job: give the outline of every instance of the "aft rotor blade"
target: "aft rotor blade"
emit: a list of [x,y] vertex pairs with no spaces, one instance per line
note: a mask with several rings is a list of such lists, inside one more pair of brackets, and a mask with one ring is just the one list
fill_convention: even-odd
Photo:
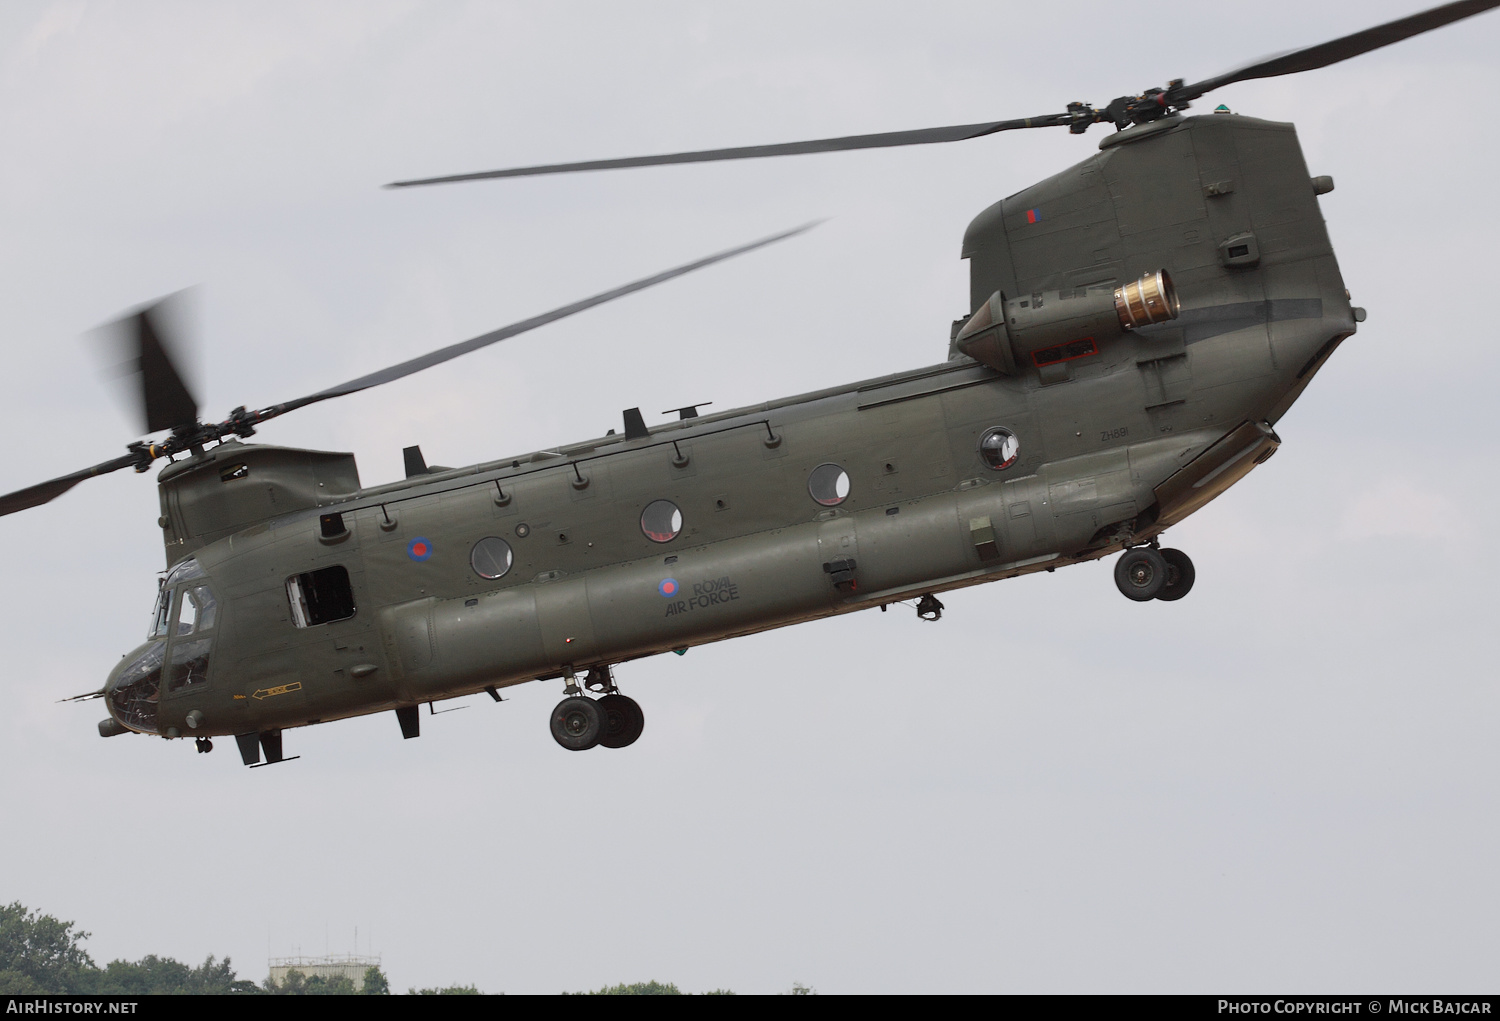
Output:
[[1317,45],[1266,57],[1232,71],[1171,91],[1171,100],[1182,101],[1194,99],[1212,90],[1235,82],[1286,75],[1324,67],[1498,7],[1500,0],[1459,0]]
[[51,501],[86,479],[136,465],[140,459],[137,454],[128,454],[117,458],[65,476],[32,486],[0,497],[0,516],[6,515]]
[[534,166],[393,182],[385,187],[394,188],[498,178],[542,175],[674,164],[722,161],[825,152],[952,142],[975,138],[1007,130],[1072,124],[1071,114],[1054,114],[1041,117],[830,138],[797,142],[686,152],[670,154]]
[[313,403],[353,393],[396,380],[566,317],[733,257],[802,233],[817,225],[817,221],[670,269],[462,342],[457,343],[299,399],[257,412],[258,422]]

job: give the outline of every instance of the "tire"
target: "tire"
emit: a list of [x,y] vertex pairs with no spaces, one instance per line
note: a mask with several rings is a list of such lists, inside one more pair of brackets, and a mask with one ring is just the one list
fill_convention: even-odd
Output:
[[1167,566],[1167,575],[1165,583],[1155,598],[1165,601],[1174,601],[1182,598],[1192,589],[1195,579],[1195,571],[1191,559],[1182,551],[1174,549],[1162,549],[1158,551]]
[[563,700],[554,708],[551,718],[551,732],[558,744],[567,749],[575,751],[587,750],[598,744],[604,732],[605,722],[604,714],[597,703],[589,699],[575,696]]
[[1168,572],[1167,564],[1160,553],[1149,547],[1143,546],[1126,550],[1117,561],[1114,572],[1115,582],[1121,593],[1133,601],[1143,602],[1155,599],[1166,583]]
[[599,740],[600,746],[610,748],[622,748],[633,744],[641,735],[644,725],[644,714],[639,704],[629,697],[614,693],[600,697],[597,704],[604,714],[605,720],[604,731]]

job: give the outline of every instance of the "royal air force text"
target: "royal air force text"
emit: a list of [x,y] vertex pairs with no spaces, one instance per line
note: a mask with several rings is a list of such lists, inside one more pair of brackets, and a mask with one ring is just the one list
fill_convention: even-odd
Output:
[[728,575],[719,579],[693,584],[691,597],[684,600],[675,600],[668,605],[664,615],[668,617],[689,612],[700,607],[713,606],[740,599],[737,586]]

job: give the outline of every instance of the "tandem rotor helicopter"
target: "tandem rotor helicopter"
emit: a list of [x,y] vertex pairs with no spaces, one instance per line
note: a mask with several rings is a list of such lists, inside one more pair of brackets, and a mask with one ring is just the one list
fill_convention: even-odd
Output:
[[110,712],[99,733],[193,737],[204,752],[218,736],[234,736],[246,766],[284,762],[283,730],[393,710],[404,738],[418,737],[420,705],[536,680],[564,680],[564,698],[551,713],[551,733],[563,748],[628,747],[643,733],[644,712],[616,686],[613,667],[630,660],[912,598],[925,619],[942,615],[941,592],[1116,555],[1115,584],[1132,601],[1179,600],[1194,587],[1194,564],[1184,552],[1159,547],[1161,532],[1209,503],[1278,450],[1275,425],[1358,322],[1317,206],[1333,181],[1309,175],[1293,126],[1229,113],[1185,114],[1200,97],[1229,84],[1320,68],[1500,6],[1500,0],[1465,0],[1216,75],[1039,117],[782,144],[522,168],[395,182],[397,188],[495,178],[959,141],[1013,129],[1114,127],[1086,160],[988,207],[969,224],[961,253],[970,263],[970,315],[952,324],[946,359],[914,370],[712,414],[685,406],[675,422],[648,428],[639,409],[626,409],[618,433],[455,469],[427,465],[419,448],[407,448],[404,480],[365,488],[351,454],[246,443],[264,422],[309,405],[371,388],[801,232],[806,226],[710,256],[301,398],[204,422],[177,365],[160,306],[148,307],[119,322],[137,365],[148,434],[118,457],[0,498],[0,515],[48,503],[92,476],[169,460],[157,477],[166,566],[145,643],[119,661],[98,692]]

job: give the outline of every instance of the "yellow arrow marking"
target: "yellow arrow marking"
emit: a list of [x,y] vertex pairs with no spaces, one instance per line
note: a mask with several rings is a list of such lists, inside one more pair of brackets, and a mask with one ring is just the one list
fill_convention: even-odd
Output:
[[289,683],[265,689],[260,689],[253,693],[251,697],[260,700],[270,697],[296,691],[301,690],[302,686],[301,682],[291,682]]

